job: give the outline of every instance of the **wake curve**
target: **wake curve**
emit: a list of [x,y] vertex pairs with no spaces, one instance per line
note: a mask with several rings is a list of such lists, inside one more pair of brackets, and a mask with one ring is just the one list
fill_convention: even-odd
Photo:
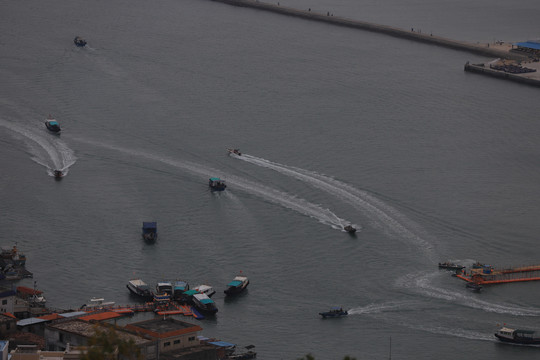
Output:
[[24,127],[24,126],[0,119],[0,125],[15,133],[21,137],[28,149],[32,160],[46,168],[49,175],[54,177],[53,171],[57,169],[62,171],[67,174],[71,166],[75,163],[77,159],[72,149],[69,148],[66,143],[61,140],[58,136],[52,136],[44,132],[39,132],[34,129]]
[[374,219],[376,224],[380,224],[383,229],[387,230],[416,244],[431,260],[435,259],[432,245],[408,229],[402,222],[410,222],[401,215],[394,209],[373,196],[364,191],[359,190],[349,185],[330,177],[307,170],[277,163],[243,153],[241,156],[231,155],[235,158],[263,167],[268,168],[283,174],[297,179],[337,197],[341,200],[351,205],[355,208],[365,213],[368,218]]
[[335,229],[343,230],[343,224],[348,223],[347,221],[339,217],[331,211],[292,195],[233,175],[227,174],[222,171],[208,167],[204,167],[200,165],[186,161],[182,161],[150,154],[145,152],[92,141],[83,139],[75,139],[79,141],[140,157],[143,157],[155,161],[183,170],[207,180],[209,174],[215,174],[219,173],[229,184],[233,184],[235,189],[239,189],[259,197],[267,201],[284,207],[316,220]]

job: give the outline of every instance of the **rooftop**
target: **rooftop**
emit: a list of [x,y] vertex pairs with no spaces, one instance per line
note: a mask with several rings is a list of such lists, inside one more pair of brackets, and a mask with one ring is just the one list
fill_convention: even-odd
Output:
[[184,322],[171,318],[157,318],[153,319],[131,324],[127,325],[126,329],[144,333],[156,338],[165,338],[173,336],[202,331],[200,326]]
[[[61,322],[49,325],[49,328],[53,328],[59,330],[89,338],[95,334],[95,330],[101,326],[102,330],[106,330],[106,328],[98,324],[93,324],[86,321],[81,320],[77,319],[72,319],[74,320]],[[148,339],[138,335],[127,332],[117,328],[117,332],[118,336],[124,340],[128,341],[132,339],[136,345],[142,344],[148,342]]]

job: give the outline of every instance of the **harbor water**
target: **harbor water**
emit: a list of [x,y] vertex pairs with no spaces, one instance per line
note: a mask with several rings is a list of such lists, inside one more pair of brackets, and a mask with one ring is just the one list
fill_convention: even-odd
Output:
[[[203,0],[109,1],[1,1],[0,6],[0,210],[1,246],[18,245],[35,277],[13,283],[42,289],[50,307],[75,310],[95,296],[124,305],[136,302],[125,287],[129,279],[140,278],[153,286],[160,280],[184,279],[193,286],[207,282],[216,289],[217,316],[209,319],[178,318],[203,326],[202,335],[245,346],[253,343],[260,359],[297,359],[311,352],[317,359],[388,359],[391,350],[392,359],[532,359],[539,356],[540,348],[499,344],[493,335],[498,325],[540,330],[540,283],[532,282],[487,286],[478,294],[466,289],[465,282],[437,268],[438,262],[451,261],[469,266],[477,261],[498,267],[540,264],[539,234],[540,156],[539,89],[464,72],[463,64],[491,61],[481,56],[383,35]],[[540,4],[536,1],[475,0],[466,2],[426,1],[285,0],[280,5],[409,29],[469,42],[522,41],[539,38]],[[251,279],[248,291],[232,300],[224,298],[225,285],[240,271]],[[157,221],[159,237],[153,245],[141,240],[142,222]],[[317,314],[336,306],[349,310],[349,316],[324,320]],[[61,136],[48,133],[43,123],[50,113],[61,124]],[[208,178],[219,177],[228,183],[225,192],[210,192]],[[87,39],[87,47],[74,47],[75,35]],[[342,229],[350,223],[358,230],[353,237]],[[242,156],[228,155],[227,148],[240,148]],[[55,168],[65,171],[63,180],[53,178]]]

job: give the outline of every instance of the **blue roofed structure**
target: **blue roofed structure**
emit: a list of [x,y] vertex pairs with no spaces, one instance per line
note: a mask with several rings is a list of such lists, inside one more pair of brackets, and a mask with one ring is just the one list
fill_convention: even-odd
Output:
[[528,41],[524,42],[520,42],[515,44],[516,46],[526,48],[537,50],[540,50],[540,41]]

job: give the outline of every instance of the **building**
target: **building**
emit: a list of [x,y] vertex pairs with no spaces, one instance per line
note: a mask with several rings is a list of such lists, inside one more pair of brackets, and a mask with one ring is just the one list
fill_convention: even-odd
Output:
[[7,338],[9,334],[11,334],[17,331],[17,321],[18,319],[16,317],[9,313],[0,313],[0,338]]
[[0,288],[0,313],[14,313],[14,307],[16,296],[16,292],[12,290],[4,288]]

